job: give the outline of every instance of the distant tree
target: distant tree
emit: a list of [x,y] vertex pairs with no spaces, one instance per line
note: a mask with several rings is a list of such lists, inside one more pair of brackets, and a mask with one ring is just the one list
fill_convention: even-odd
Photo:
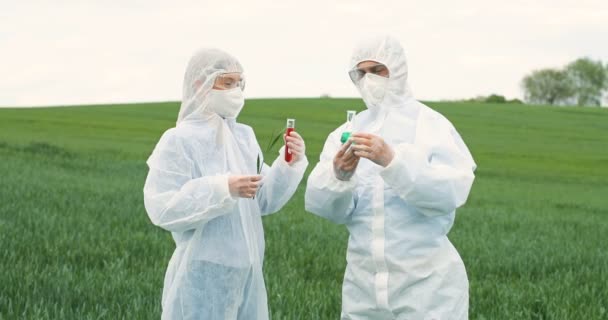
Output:
[[516,99],[511,99],[507,100],[507,103],[512,104],[523,104],[523,101],[519,99],[515,98]]
[[465,99],[462,101],[467,102],[481,103],[485,102],[485,101],[487,97],[482,95],[480,95],[473,98]]
[[522,82],[522,86],[524,91],[525,101],[532,103],[558,105],[563,105],[568,104],[573,98],[575,94],[574,87],[572,83],[572,79],[565,71],[552,69],[541,69],[533,72],[525,77]]
[[589,58],[579,58],[565,67],[565,71],[570,79],[571,84],[575,93],[576,103],[579,106],[600,106],[602,103],[603,94],[608,88],[608,70],[606,69],[601,61],[595,61]]
[[506,103],[507,101],[505,97],[501,95],[493,94],[484,99],[486,103]]
[[520,104],[524,103],[521,100],[517,99],[506,99],[505,96],[497,94],[492,94],[488,96],[486,96],[480,95],[473,98],[465,99],[460,101],[471,103],[496,103],[498,104],[503,103],[516,104]]

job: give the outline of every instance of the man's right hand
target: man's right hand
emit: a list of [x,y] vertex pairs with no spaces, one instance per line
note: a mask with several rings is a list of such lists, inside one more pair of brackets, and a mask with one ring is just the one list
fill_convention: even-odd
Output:
[[243,175],[233,175],[228,177],[228,181],[230,194],[234,197],[253,198],[261,185],[262,175],[241,176]]
[[348,181],[354,174],[360,159],[360,157],[356,156],[351,148],[352,140],[348,140],[339,150],[334,158],[333,162],[334,172],[337,179],[344,181]]

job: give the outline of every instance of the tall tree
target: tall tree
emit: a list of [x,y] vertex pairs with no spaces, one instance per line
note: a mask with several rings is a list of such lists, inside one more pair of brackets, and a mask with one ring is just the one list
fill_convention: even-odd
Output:
[[569,103],[573,98],[575,93],[571,78],[565,71],[553,69],[541,69],[533,72],[525,77],[522,82],[526,101],[532,103],[556,105],[564,105]]
[[582,106],[600,106],[602,101],[604,91],[608,90],[608,72],[601,61],[595,61],[586,57],[584,58],[580,58],[571,63],[566,66],[565,70],[569,77],[573,86],[575,92],[577,105]]

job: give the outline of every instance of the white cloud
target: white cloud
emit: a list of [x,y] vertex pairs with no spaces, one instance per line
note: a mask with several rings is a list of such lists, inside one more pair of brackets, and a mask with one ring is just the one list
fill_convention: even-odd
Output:
[[240,1],[222,2],[200,1],[109,1],[90,3],[58,0],[54,2],[26,1],[0,4],[0,105],[43,105],[170,100],[180,100],[182,75],[190,54],[200,46],[214,46],[222,48],[238,57],[245,67],[248,79],[247,97],[316,96],[326,93],[336,96],[355,96],[356,92],[345,74],[351,50],[358,39],[373,33],[391,33],[402,41],[408,53],[411,85],[419,98],[430,99],[464,98],[481,94],[500,93],[512,97],[520,96],[519,82],[526,73],[536,68],[560,66],[580,56],[608,60],[608,42],[602,40],[608,32],[608,1],[492,1],[468,0],[456,2],[444,1],[308,1],[304,4],[294,1]]

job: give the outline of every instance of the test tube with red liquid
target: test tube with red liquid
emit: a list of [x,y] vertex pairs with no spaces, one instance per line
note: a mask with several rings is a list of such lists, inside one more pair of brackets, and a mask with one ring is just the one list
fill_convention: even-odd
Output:
[[[286,137],[290,136],[290,133],[294,131],[295,129],[295,119],[287,119],[286,130]],[[286,142],[285,149],[285,161],[289,163],[290,162],[292,161],[293,156],[290,152]]]

